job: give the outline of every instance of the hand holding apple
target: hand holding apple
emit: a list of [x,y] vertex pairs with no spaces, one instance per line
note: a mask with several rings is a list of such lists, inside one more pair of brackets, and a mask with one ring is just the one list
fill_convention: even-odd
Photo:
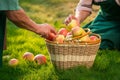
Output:
[[79,22],[77,20],[73,19],[72,19],[70,23],[67,25],[66,29],[69,31],[71,31],[72,28],[78,26],[79,26]]
[[47,39],[51,41],[54,41],[56,37],[56,35],[52,33],[49,34]]

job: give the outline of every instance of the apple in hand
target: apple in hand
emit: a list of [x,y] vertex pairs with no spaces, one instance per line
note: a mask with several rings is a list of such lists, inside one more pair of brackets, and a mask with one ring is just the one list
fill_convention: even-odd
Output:
[[12,66],[17,66],[19,62],[18,59],[12,58],[14,59],[10,59],[9,61],[9,65]]
[[63,43],[65,38],[64,35],[59,34],[59,36],[58,34],[55,40],[57,43]]
[[51,41],[54,41],[56,37],[57,36],[53,33],[51,33],[49,34],[47,39]]
[[79,26],[79,22],[77,20],[73,19],[72,19],[70,23],[67,25],[66,29],[69,31],[71,31],[72,28],[78,26]]
[[90,40],[95,41],[99,38],[97,37],[93,35],[94,36],[90,36]]
[[34,61],[38,63],[38,65],[45,64],[46,62],[46,56],[42,54],[39,54],[34,57]]
[[60,34],[66,36],[68,32],[69,31],[65,28],[61,28],[58,32],[58,34]]
[[23,59],[30,61],[33,61],[34,57],[33,53],[29,52],[25,52],[23,55]]

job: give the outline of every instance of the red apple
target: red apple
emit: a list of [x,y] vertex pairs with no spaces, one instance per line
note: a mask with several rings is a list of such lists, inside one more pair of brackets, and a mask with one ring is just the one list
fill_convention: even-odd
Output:
[[50,34],[47,39],[51,41],[54,41],[56,37],[57,36],[53,33],[50,33]]
[[95,41],[99,38],[95,36],[90,36],[90,40]]
[[9,64],[11,66],[17,66],[19,62],[18,59],[12,58],[14,59],[10,59]]
[[59,34],[66,36],[68,32],[66,28],[62,28],[58,31],[58,35]]
[[30,61],[33,61],[34,57],[33,53],[29,52],[25,52],[23,55],[23,59]]
[[65,38],[64,35],[59,35],[61,34],[57,35],[56,39],[54,40],[58,43],[63,43]]
[[46,56],[42,54],[39,54],[34,57],[34,61],[36,61],[39,65],[47,63],[46,62]]

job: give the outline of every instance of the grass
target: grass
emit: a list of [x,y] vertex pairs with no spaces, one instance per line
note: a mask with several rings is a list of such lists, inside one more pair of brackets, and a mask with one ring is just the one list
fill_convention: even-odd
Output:
[[[3,57],[3,66],[4,67],[0,68],[0,80],[120,80],[119,73],[120,75],[120,52],[115,50],[112,51],[108,50],[99,50],[96,57],[94,64],[92,68],[88,69],[85,67],[81,66],[70,69],[64,71],[56,70],[52,64],[51,65],[50,59],[45,43],[44,39],[34,33],[17,27],[12,23],[9,20],[7,23],[7,50],[4,50]],[[73,11],[76,5],[79,0],[34,0],[20,0],[20,5],[24,8],[26,12],[32,19],[38,23],[42,23],[46,22],[54,26],[55,26],[56,30],[65,25],[62,24],[64,20],[68,15],[68,14],[73,13]],[[38,65],[34,62],[28,62],[22,59],[22,55],[27,51],[34,53],[34,55],[39,54],[44,54],[47,58],[47,64],[42,65]],[[19,65],[15,67],[10,67],[8,64],[9,59],[12,59],[10,58],[15,58],[19,59]],[[82,25],[86,24],[87,23],[93,19],[95,16],[97,10],[98,12],[98,7],[94,6],[94,10],[92,15],[88,18],[85,21]]]

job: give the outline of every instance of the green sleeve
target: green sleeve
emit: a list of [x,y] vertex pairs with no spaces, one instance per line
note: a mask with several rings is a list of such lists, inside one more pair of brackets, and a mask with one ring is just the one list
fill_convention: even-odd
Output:
[[19,4],[19,0],[0,0],[0,10],[19,10],[20,8]]

